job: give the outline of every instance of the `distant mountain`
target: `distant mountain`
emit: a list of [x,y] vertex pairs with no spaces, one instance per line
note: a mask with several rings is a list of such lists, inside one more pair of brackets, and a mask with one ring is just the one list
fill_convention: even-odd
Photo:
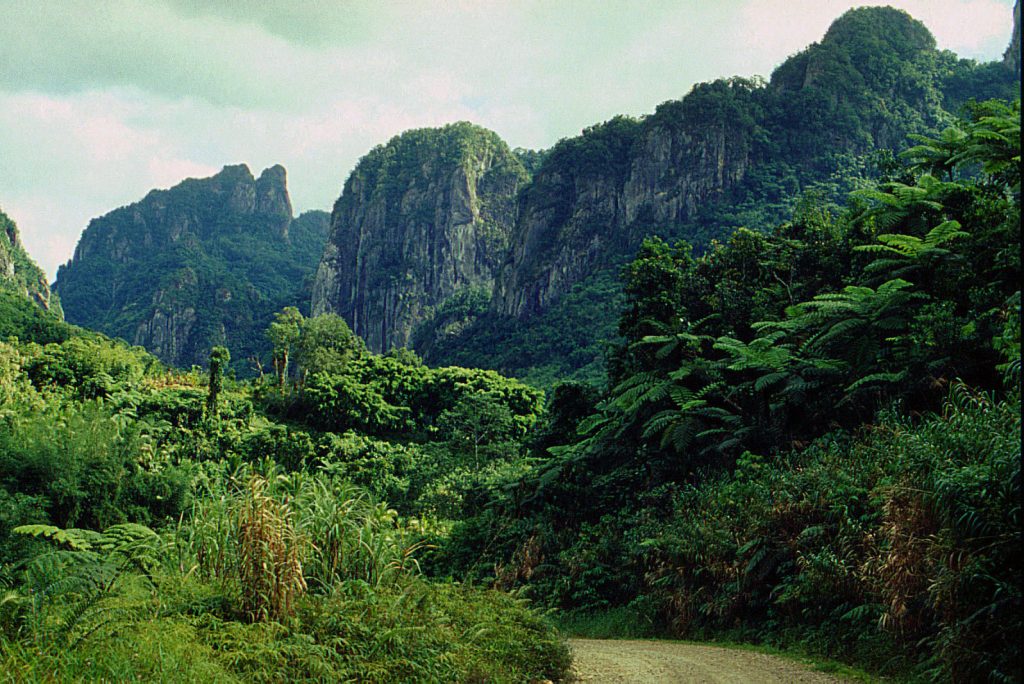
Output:
[[516,215],[516,194],[530,179],[520,160],[496,134],[465,122],[440,128],[409,131],[366,154],[349,178],[332,214],[331,233],[313,288],[312,312],[338,312],[375,352],[408,345],[415,326],[432,317],[438,305],[459,293],[484,290],[488,298],[507,251]]
[[62,315],[60,300],[51,293],[45,273],[26,252],[20,240],[20,236],[16,223],[0,209],[0,288],[22,295],[44,310],[49,311],[61,319]]
[[265,360],[269,345],[263,333],[276,311],[291,304],[308,310],[310,277],[323,250],[329,220],[326,212],[308,212],[294,219],[283,166],[272,166],[255,179],[246,165],[228,166],[211,178],[187,180],[168,190],[152,190],[143,200],[91,221],[78,243],[72,260],[59,268],[54,288],[60,295],[68,321],[141,345],[169,364],[181,367],[205,365],[211,346],[224,343],[231,349],[235,371],[249,373],[254,358]]
[[[495,135],[466,125],[406,134],[367,155],[346,184],[332,216],[332,231],[314,289],[314,310],[338,311],[378,351],[412,342],[428,361],[483,366],[543,380],[600,368],[601,337],[614,336],[615,273],[648,234],[687,239],[699,249],[743,226],[761,231],[789,219],[804,192],[839,199],[881,171],[893,168],[893,151],[904,148],[910,133],[935,132],[971,98],[1019,97],[1019,50],[1000,62],[982,65],[938,49],[926,26],[892,7],[850,10],[834,22],[822,40],[780,64],[769,80],[733,78],[698,85],[683,99],[667,102],[640,120],[620,116],[558,143],[549,151],[522,157],[531,170],[529,182]],[[479,249],[483,233],[496,236],[487,249]]]

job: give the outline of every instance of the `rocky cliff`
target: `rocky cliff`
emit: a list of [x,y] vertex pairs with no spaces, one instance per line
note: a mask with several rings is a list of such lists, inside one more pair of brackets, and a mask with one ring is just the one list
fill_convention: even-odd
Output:
[[[499,277],[494,301],[499,313],[521,317],[540,313],[587,275],[628,257],[647,234],[659,233],[688,239],[699,247],[741,225],[762,229],[785,219],[797,195],[810,184],[845,172],[844,165],[853,157],[884,148],[901,148],[908,133],[932,130],[942,122],[938,75],[930,66],[940,57],[928,29],[902,12],[886,7],[850,11],[834,23],[822,41],[788,60],[773,73],[771,81],[735,78],[699,85],[682,100],[661,104],[654,114],[634,123],[619,119],[587,130],[578,138],[560,142],[542,164],[525,195],[508,260]],[[608,152],[613,159],[592,159]]]
[[1016,0],[1013,11],[1013,30],[1010,43],[1004,54],[1003,62],[1013,73],[1016,79],[1020,80],[1022,74],[1021,69],[1021,25],[1020,27],[1021,15],[1020,0]]
[[368,153],[352,172],[332,213],[330,237],[313,283],[312,314],[333,312],[343,316],[374,352],[407,345],[414,328],[431,315],[434,308],[463,289],[491,288],[506,251],[516,216],[516,195],[529,176],[507,145],[491,132],[464,122],[440,128],[409,131]]
[[[834,22],[822,40],[782,63],[769,78],[732,78],[699,85],[682,99],[664,103],[641,120],[620,116],[562,141],[546,152],[519,156],[529,161],[529,182],[518,168],[503,173],[495,195],[478,182],[488,176],[483,155],[444,156],[455,133],[473,130],[467,123],[439,131],[415,131],[369,153],[349,179],[332,215],[332,234],[314,286],[313,310],[340,312],[374,350],[404,345],[411,339],[432,363],[465,363],[493,368],[495,358],[532,357],[554,337],[570,340],[573,368],[601,365],[597,333],[605,336],[616,314],[608,283],[648,234],[686,239],[699,250],[740,226],[764,230],[790,219],[801,196],[809,191],[822,201],[842,201],[846,194],[894,165],[892,152],[905,148],[910,133],[936,133],[970,98],[1019,97],[1019,84],[1012,74],[1013,46],[1004,63],[980,64],[938,49],[928,29],[902,11],[889,8],[852,9]],[[558,303],[569,295],[588,311],[606,318],[566,330],[564,320],[577,320]],[[480,228],[494,206],[494,241],[482,248]],[[519,366],[500,363],[498,370],[524,375],[537,364],[524,360]],[[493,282],[489,312],[480,312],[479,289]],[[490,135],[486,148],[508,159],[507,148]],[[567,367],[561,366],[546,375],[566,377]]]
[[0,209],[0,285],[25,297],[43,309],[52,312],[59,317],[63,316],[59,299],[51,293],[45,273],[29,256],[21,242],[18,227],[10,217]]
[[313,270],[327,233],[327,214],[313,211],[293,219],[284,167],[269,167],[256,179],[245,165],[228,166],[211,178],[187,180],[168,190],[154,190],[139,202],[94,219],[84,231],[71,261],[59,268],[54,288],[60,293],[69,321],[142,345],[168,363],[179,366],[204,365],[211,345],[226,344],[232,351],[236,369],[244,372],[250,365],[249,357],[261,357],[267,344],[262,333],[276,310],[308,301],[308,285],[303,282]]

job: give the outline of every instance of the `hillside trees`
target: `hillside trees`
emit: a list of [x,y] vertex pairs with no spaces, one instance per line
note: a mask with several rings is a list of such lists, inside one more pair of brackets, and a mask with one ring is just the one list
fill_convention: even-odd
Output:
[[[989,104],[939,141],[925,140],[905,154],[918,175],[912,184],[891,181],[874,190],[854,193],[854,210],[841,220],[844,227],[790,225],[768,237],[741,231],[696,262],[660,243],[649,243],[626,273],[631,305],[622,321],[629,348],[604,412],[622,428],[633,423],[645,438],[662,437],[661,446],[675,444],[677,453],[712,452],[737,454],[745,448],[770,452],[819,434],[831,425],[850,426],[869,419],[882,402],[898,396],[916,406],[934,408],[952,379],[993,387],[998,355],[993,345],[1019,286],[1019,169],[1011,160],[1019,158],[1018,109]],[[943,163],[934,151],[946,139],[961,141],[947,152]],[[954,180],[939,180],[928,172],[943,164]],[[696,444],[680,439],[687,424]],[[842,416],[829,415],[835,406],[843,407]]]
[[273,346],[273,363],[279,387],[283,387],[288,373],[289,363],[293,348],[298,343],[301,332],[300,327],[304,318],[296,307],[286,307],[275,315],[274,319],[267,331],[267,335]]
[[[924,660],[912,645],[922,638],[949,654],[931,662],[940,677],[959,671],[1013,673],[1020,670],[1005,641],[984,630],[975,611],[1001,611],[1017,599],[1001,578],[965,594],[966,566],[941,564],[939,550],[899,545],[937,534],[946,553],[970,555],[973,572],[1006,564],[1019,572],[1019,559],[1010,552],[1015,507],[994,514],[992,547],[975,547],[957,529],[992,512],[980,493],[1005,477],[1007,502],[1019,491],[1019,476],[1007,469],[1005,445],[1014,443],[1012,415],[1019,403],[1020,174],[1019,104],[984,103],[938,138],[921,138],[903,155],[907,171],[852,195],[841,213],[807,201],[792,221],[767,234],[742,230],[695,258],[687,245],[649,239],[623,274],[628,301],[619,327],[626,342],[611,356],[609,389],[587,416],[574,418],[557,430],[565,442],[538,441],[547,451],[534,468],[457,528],[444,556],[458,570],[487,574],[493,566],[502,585],[524,584],[553,605],[599,610],[627,604],[651,620],[689,635],[702,628],[717,633],[739,623],[772,636],[784,627],[826,649],[847,649],[807,622],[828,613],[821,630],[847,624],[866,649]],[[890,573],[911,562],[932,585],[915,585],[896,598]],[[991,419],[993,447],[954,446],[950,432],[963,421],[966,441]],[[901,629],[902,600],[914,614],[915,636]],[[986,645],[973,655],[964,651],[972,633]],[[859,463],[863,448],[850,441],[871,444],[872,461]],[[685,532],[671,533],[680,517],[692,520]],[[881,615],[891,613],[890,629],[876,629]],[[920,492],[909,493],[910,482],[928,483]],[[945,405],[945,415],[917,422]],[[886,411],[881,428],[865,427]],[[1020,626],[1000,612],[1000,624]],[[972,387],[998,394],[981,398]]]

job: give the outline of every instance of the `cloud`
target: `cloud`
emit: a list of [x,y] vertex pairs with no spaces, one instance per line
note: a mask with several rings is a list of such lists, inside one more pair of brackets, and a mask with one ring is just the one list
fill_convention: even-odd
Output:
[[184,131],[171,132],[139,122],[149,108],[140,105],[129,92],[87,94],[62,98],[32,93],[16,94],[0,93],[0,200],[21,229],[26,248],[52,276],[58,264],[69,258],[78,236],[89,219],[140,198],[153,187],[167,187],[180,181],[185,175],[208,175],[220,165],[198,163],[179,141]]
[[[0,0],[0,202],[23,227],[26,244],[52,275],[90,219],[189,176],[209,175],[228,163],[247,163],[255,171],[279,162],[286,166],[295,208],[330,208],[355,162],[370,149],[406,129],[469,120],[494,130],[513,146],[542,148],[617,114],[643,115],[665,100],[682,97],[695,83],[723,76],[769,74],[783,59],[822,37],[829,24],[856,0],[647,0],[642,4],[612,0],[452,0],[440,3],[417,0],[330,2],[319,0],[100,0],[76,2]],[[1010,0],[885,0],[926,21],[942,47],[989,59],[1000,56],[1010,34]]]
[[[845,0],[747,0],[738,14],[735,32],[736,53],[747,60],[761,59],[775,66],[810,43],[819,41],[835,19],[850,8],[862,4]],[[935,37],[939,49],[949,49],[963,56],[990,60],[996,58],[1008,43],[1012,27],[1011,10],[1013,0],[885,0],[878,3],[901,9],[926,25]],[[768,76],[771,69],[765,69],[763,75]]]

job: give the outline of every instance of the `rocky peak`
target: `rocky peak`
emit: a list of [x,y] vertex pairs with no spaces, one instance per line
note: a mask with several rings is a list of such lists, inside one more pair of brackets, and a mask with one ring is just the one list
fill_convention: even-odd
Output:
[[529,176],[507,145],[491,132],[464,122],[439,128],[408,131],[366,154],[348,179],[332,213],[330,237],[313,286],[312,314],[334,312],[344,317],[373,351],[407,346],[414,327],[431,315],[433,308],[466,287],[490,288],[504,256],[515,219],[517,194]]
[[[725,79],[696,86],[685,98],[660,105],[654,114],[638,120],[620,116],[562,141],[530,162],[530,172],[509,173],[503,144],[478,144],[487,137],[467,124],[436,130],[411,131],[368,153],[347,181],[332,214],[332,232],[314,284],[312,311],[340,313],[375,351],[408,343],[411,331],[427,319],[439,320],[462,299],[470,301],[492,282],[493,320],[542,314],[576,286],[613,271],[632,256],[643,237],[652,234],[689,240],[698,250],[742,226],[760,231],[788,220],[801,191],[832,178],[837,196],[851,189],[858,174],[873,172],[853,165],[878,149],[903,149],[909,134],[934,132],[948,120],[943,87],[975,94],[974,84],[991,75],[971,63],[937,51],[929,29],[902,11],[886,7],[849,10],[833,23],[821,40],[778,66],[768,83],[759,77]],[[960,85],[947,85],[954,72]]]
[[228,165],[212,177],[186,180],[169,189],[152,191],[138,202],[91,221],[81,237],[72,260],[59,269],[55,287],[63,296],[70,321],[140,344],[170,364],[184,366],[204,363],[211,345],[227,343],[238,360],[238,370],[247,370],[249,357],[260,353],[264,341],[262,331],[274,310],[309,299],[305,283],[323,249],[327,221],[324,212],[312,212],[295,221],[295,241],[288,234],[293,221],[285,168],[276,164],[255,178],[246,164]]
[[269,216],[277,216],[281,218],[283,227],[281,238],[288,238],[288,227],[291,221],[293,212],[287,189],[287,176],[285,168],[280,165],[275,165],[264,170],[255,184],[256,194],[255,212],[261,214]]
[[0,285],[14,290],[23,295],[40,307],[62,317],[62,313],[59,301],[56,297],[52,296],[45,273],[28,254],[20,240],[20,234],[16,223],[0,209]]

